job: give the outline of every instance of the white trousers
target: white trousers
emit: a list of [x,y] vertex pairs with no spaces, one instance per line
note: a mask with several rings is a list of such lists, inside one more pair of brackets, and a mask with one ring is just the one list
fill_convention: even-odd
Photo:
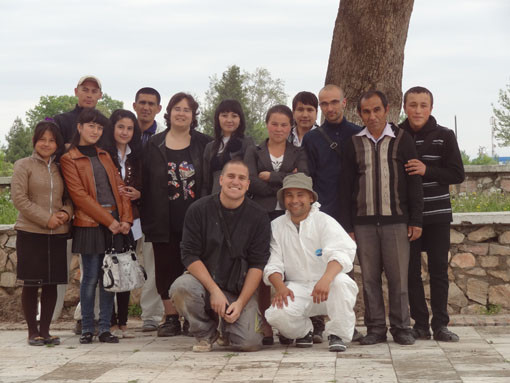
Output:
[[164,313],[164,307],[161,298],[156,289],[155,276],[155,265],[153,247],[151,242],[145,242],[145,236],[143,236],[138,240],[137,247],[137,255],[139,259],[143,259],[143,264],[147,275],[147,279],[143,285],[140,300],[140,304],[142,311],[141,319],[145,321],[148,320],[152,320],[158,323],[161,321]]
[[339,273],[331,284],[327,301],[317,304],[313,303],[312,292],[316,282],[286,282],[287,287],[294,292],[294,302],[288,297],[288,305],[280,309],[272,306],[264,312],[266,319],[271,326],[276,328],[282,335],[290,339],[302,338],[314,329],[310,317],[318,315],[328,315],[330,319],[325,325],[325,335],[336,335],[346,342],[351,341],[356,321],[354,310],[358,288],[356,284],[347,274]]

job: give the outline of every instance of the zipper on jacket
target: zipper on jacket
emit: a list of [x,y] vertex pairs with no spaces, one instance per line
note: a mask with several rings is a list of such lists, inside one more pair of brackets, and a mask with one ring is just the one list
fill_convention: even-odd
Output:
[[379,143],[383,140],[380,140],[376,143],[374,143],[375,154],[375,158],[376,174],[375,173],[376,180],[375,184],[376,188],[376,192],[375,196],[376,200],[376,225],[379,226],[380,224],[378,216],[380,215],[379,197],[380,191],[380,183],[379,185],[380,179],[380,166],[379,162],[380,160],[379,149],[378,151]]
[[[50,179],[50,206],[49,204],[50,212],[50,218],[53,213],[52,212],[52,205],[53,187],[53,180],[51,172],[51,156],[48,162],[47,167]],[[50,229],[50,234],[53,234],[53,229]]]

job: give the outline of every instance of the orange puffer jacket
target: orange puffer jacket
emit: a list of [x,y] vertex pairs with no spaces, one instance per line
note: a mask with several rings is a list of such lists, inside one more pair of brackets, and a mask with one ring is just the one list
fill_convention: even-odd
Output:
[[[75,146],[62,156],[60,162],[63,175],[70,195],[75,207],[75,214],[73,226],[88,227],[95,227],[101,224],[107,227],[113,223],[114,219],[109,211],[97,202],[96,187],[91,162],[89,158],[81,153]],[[133,221],[131,203],[128,197],[122,197],[119,193],[119,186],[124,184],[117,169],[110,156],[106,151],[96,147],[98,158],[106,170],[111,187],[116,203],[116,207],[119,214],[119,222],[127,222],[132,224]]]

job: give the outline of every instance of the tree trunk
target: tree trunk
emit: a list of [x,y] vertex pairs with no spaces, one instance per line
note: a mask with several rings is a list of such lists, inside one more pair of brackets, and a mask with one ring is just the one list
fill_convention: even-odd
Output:
[[360,123],[356,107],[359,97],[366,91],[375,89],[383,91],[388,97],[390,109],[389,120],[397,123],[402,105],[402,80],[404,56],[404,51],[414,0],[341,0],[335,25],[326,78],[326,84],[336,84],[343,88],[348,101],[345,114],[348,120]]

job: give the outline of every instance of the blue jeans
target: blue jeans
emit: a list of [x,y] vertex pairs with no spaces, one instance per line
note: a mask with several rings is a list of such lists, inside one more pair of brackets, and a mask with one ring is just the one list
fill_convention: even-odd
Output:
[[82,316],[82,334],[89,332],[94,333],[94,313],[95,289],[99,281],[99,335],[110,330],[110,322],[112,314],[114,298],[114,293],[105,291],[102,282],[102,277],[103,273],[101,268],[104,254],[81,254],[83,267],[82,272],[83,274],[80,289],[80,296]]

